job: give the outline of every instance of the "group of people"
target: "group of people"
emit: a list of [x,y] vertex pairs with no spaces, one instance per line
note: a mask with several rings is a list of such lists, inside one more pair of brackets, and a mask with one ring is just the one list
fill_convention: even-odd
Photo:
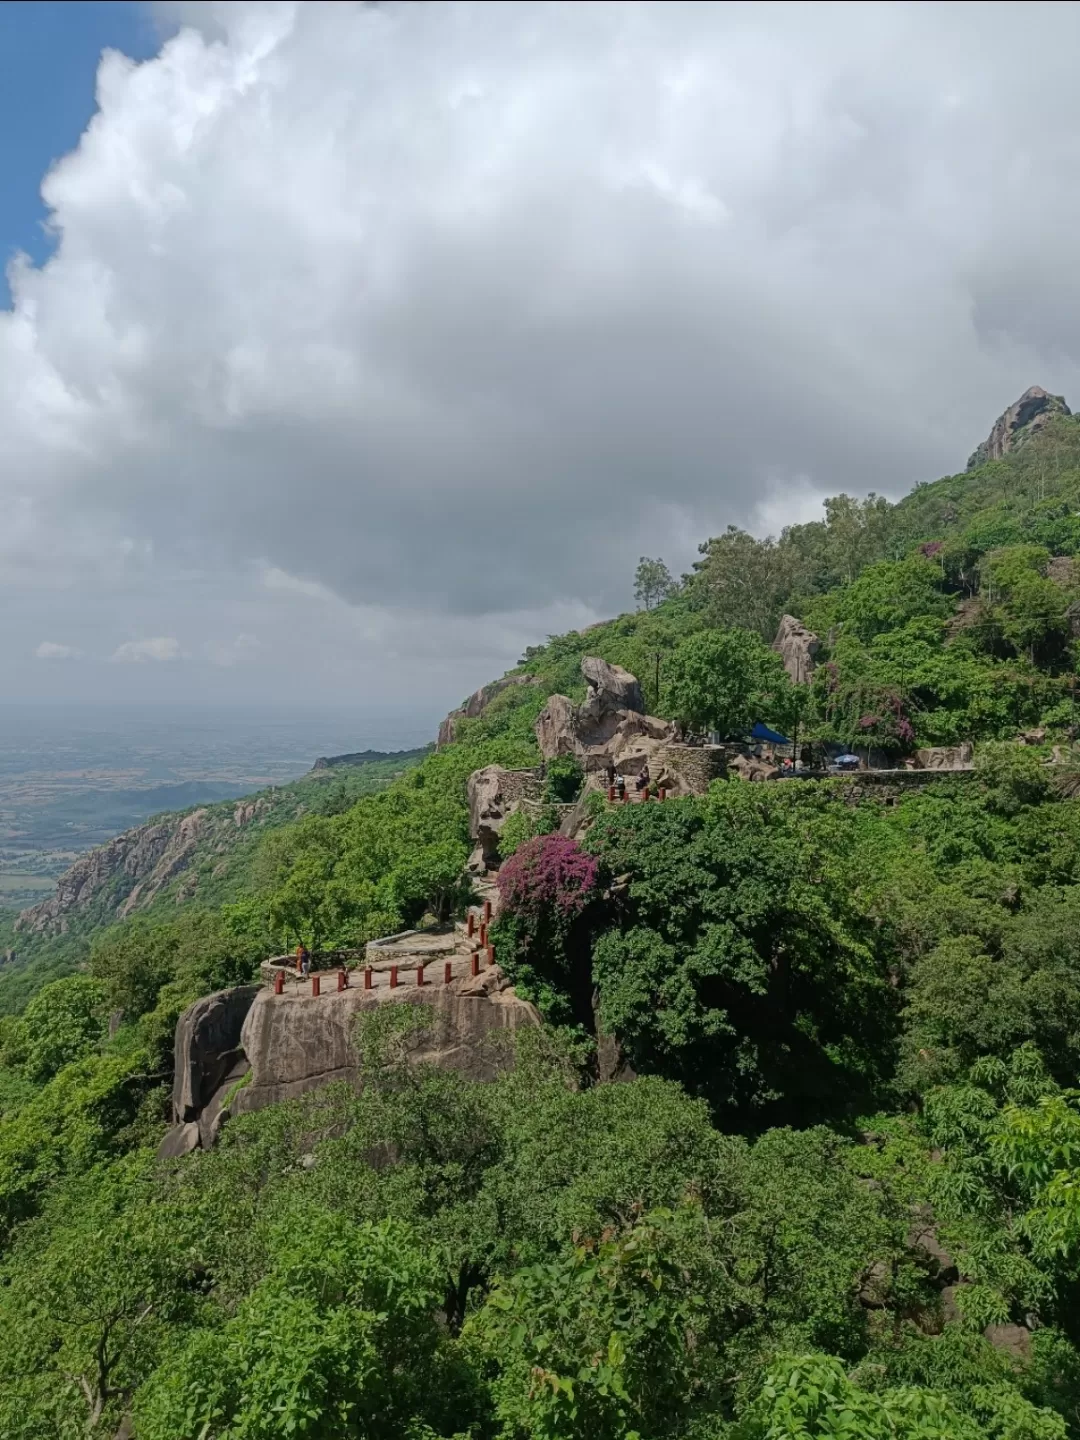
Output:
[[[620,801],[625,798],[626,790],[626,780],[623,774],[617,770],[613,762],[609,760],[606,770],[607,781],[609,790],[613,790]],[[651,781],[649,768],[647,762],[643,766],[636,779],[635,786],[636,791],[640,793],[647,789]]]

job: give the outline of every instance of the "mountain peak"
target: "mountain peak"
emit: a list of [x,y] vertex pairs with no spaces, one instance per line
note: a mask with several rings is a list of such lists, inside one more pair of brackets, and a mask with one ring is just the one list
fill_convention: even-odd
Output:
[[1006,454],[1022,445],[1046,425],[1052,416],[1058,414],[1067,416],[1072,413],[1062,396],[1053,395],[1039,386],[1032,386],[1011,406],[998,417],[988,437],[969,458],[967,469],[970,470],[989,461],[1001,458]]

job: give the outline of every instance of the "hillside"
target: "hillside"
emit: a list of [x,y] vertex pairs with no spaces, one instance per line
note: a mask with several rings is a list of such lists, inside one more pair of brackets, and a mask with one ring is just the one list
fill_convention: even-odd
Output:
[[[1080,652],[1080,422],[1058,398],[1032,390],[1002,415],[967,471],[918,487],[900,502],[834,497],[820,520],[763,540],[734,529],[708,540],[681,582],[649,563],[649,608],[541,644],[446,717],[434,751],[361,763],[345,755],[280,791],[159,819],[85,857],[52,903],[24,912],[0,1039],[0,1434],[211,1440],[379,1436],[381,1440],[933,1440],[1080,1440],[1080,729],[1072,706]],[[756,720],[903,766],[919,747],[972,742],[975,768],[878,797],[812,776],[758,784],[729,776],[629,805],[609,801],[602,760],[616,736],[744,735]],[[260,961],[301,939],[330,973],[261,985]],[[484,807],[499,778],[527,769],[528,802]],[[337,964],[385,936],[384,953],[338,991]],[[798,667],[773,647],[782,617],[805,649]],[[411,944],[439,961],[397,975]],[[482,821],[492,833],[491,865],[472,848]]]
[[[138,912],[169,909],[188,902],[211,908],[240,898],[252,888],[252,866],[268,834],[307,815],[330,815],[346,809],[362,795],[375,793],[423,759],[423,750],[388,754],[370,751],[331,762],[320,760],[302,779],[243,797],[157,816],[83,855],[58,880],[55,895],[19,913],[9,922],[11,959],[0,979],[0,1009],[12,994],[25,995],[35,964],[47,957],[43,973],[50,975],[65,967],[65,957],[81,954],[76,944],[92,932]],[[65,936],[75,945],[48,946],[48,940]]]

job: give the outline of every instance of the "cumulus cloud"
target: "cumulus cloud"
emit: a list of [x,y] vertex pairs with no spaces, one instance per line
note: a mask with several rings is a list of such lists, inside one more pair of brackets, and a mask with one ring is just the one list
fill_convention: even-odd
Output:
[[34,654],[37,659],[56,661],[70,660],[79,658],[81,654],[79,650],[64,644],[48,641],[42,641],[36,648]]
[[[732,522],[774,529],[841,489],[892,493],[961,466],[996,414],[1031,382],[1080,400],[1080,291],[1070,242],[1080,223],[1080,95],[1072,74],[1080,10],[1055,7],[1054,42],[1017,7],[974,5],[437,4],[376,6],[314,2],[159,6],[185,27],[143,66],[107,53],[98,77],[99,114],[43,184],[59,247],[45,268],[13,267],[14,310],[0,316],[0,555],[8,577],[61,617],[61,591],[114,623],[136,603],[195,635],[210,667],[220,633],[278,633],[266,652],[299,675],[320,637],[289,651],[285,632],[322,606],[336,637],[326,656],[351,645],[356,688],[391,690],[408,678],[402,644],[430,632],[471,683],[517,657],[500,647],[560,614],[607,615],[626,604],[640,552],[686,566],[698,540]],[[325,689],[344,683],[341,660],[326,659]]]
[[113,662],[126,663],[161,662],[174,660],[180,657],[180,644],[174,637],[154,637],[135,641],[124,642],[116,649],[111,657]]

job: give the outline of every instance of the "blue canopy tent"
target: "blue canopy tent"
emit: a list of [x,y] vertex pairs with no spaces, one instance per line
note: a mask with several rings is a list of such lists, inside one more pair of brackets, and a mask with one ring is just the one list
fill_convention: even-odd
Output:
[[760,722],[756,722],[749,733],[752,740],[759,741],[765,741],[775,744],[787,746],[792,743],[788,738],[766,726]]

